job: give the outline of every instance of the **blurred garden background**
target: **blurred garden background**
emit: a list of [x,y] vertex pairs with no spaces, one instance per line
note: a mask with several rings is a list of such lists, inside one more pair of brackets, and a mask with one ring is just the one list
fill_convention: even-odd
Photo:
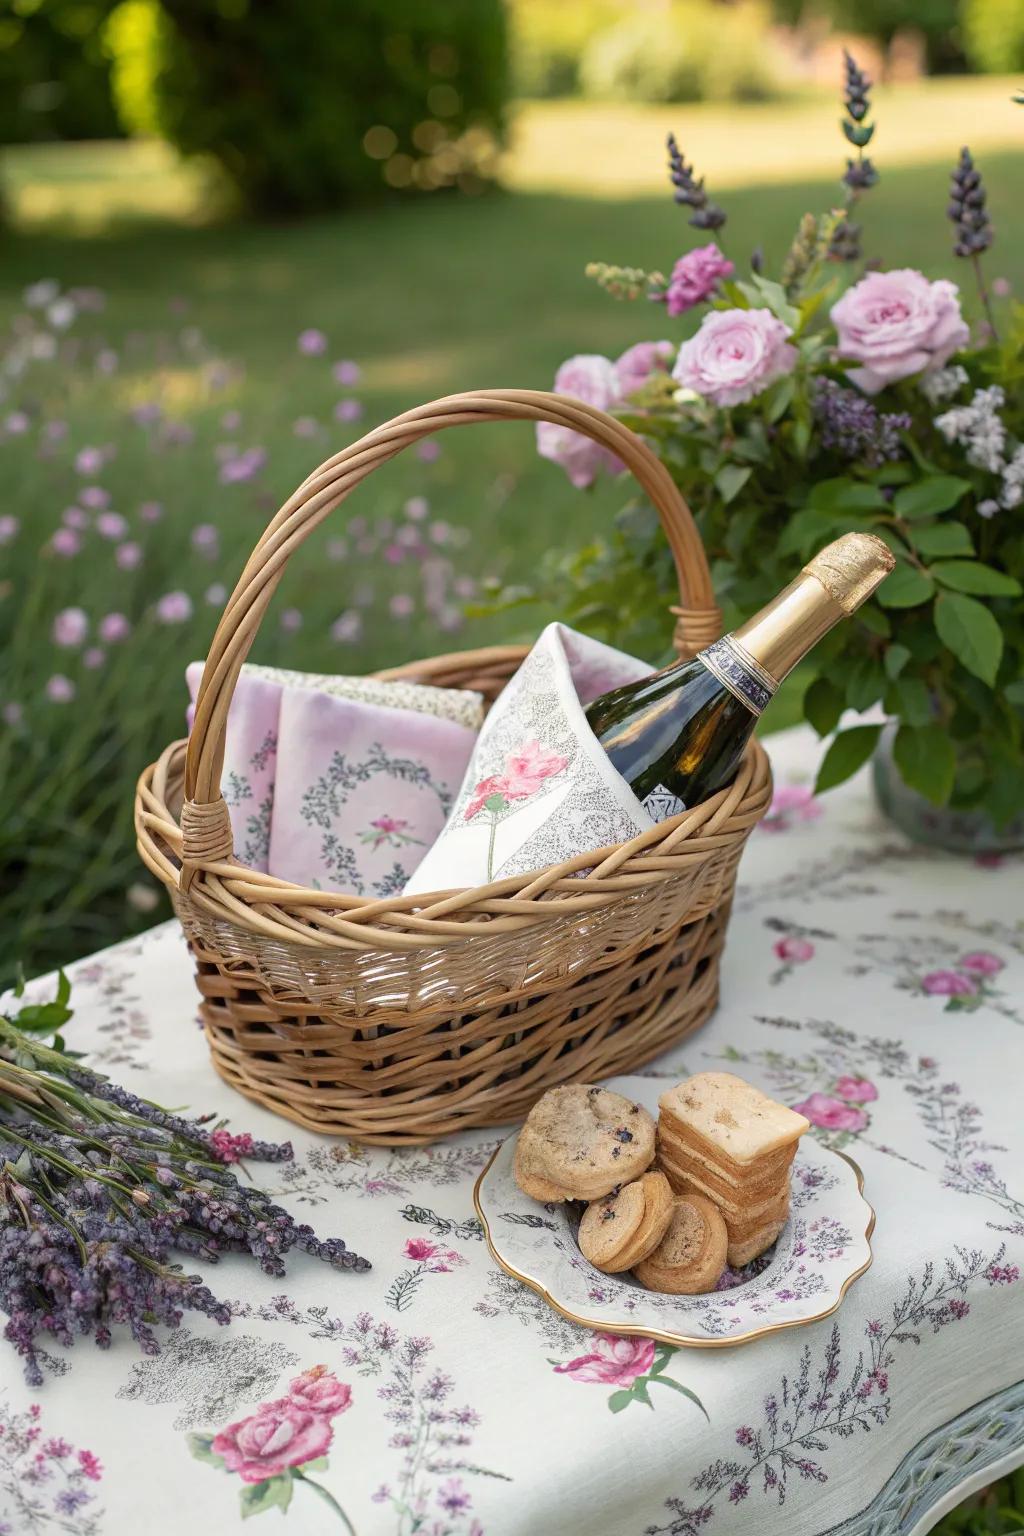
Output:
[[[847,149],[836,126],[844,46],[873,78],[880,182],[864,215],[866,255],[963,280],[945,216],[950,172],[965,141],[984,170],[997,230],[990,271],[1019,293],[1024,276],[1023,111],[1011,101],[1024,79],[1024,4],[1017,0],[776,0],[776,4],[701,0],[508,0],[263,0],[9,0],[0,17],[0,180],[5,278],[0,312],[0,711],[0,970],[41,971],[154,922],[166,909],[134,855],[130,805],[136,773],[184,726],[184,665],[205,652],[221,605],[265,521],[311,467],[365,429],[424,399],[468,386],[550,386],[557,364],[572,352],[617,353],[641,336],[684,335],[688,320],[613,302],[583,275],[588,261],[634,259],[666,270],[692,238],[666,180],[664,141],[670,129],[728,211],[730,251],[781,261],[803,212],[837,205]],[[506,597],[550,558],[606,536],[623,494],[610,480],[581,497],[536,451],[525,426],[450,434],[375,476],[293,564],[253,657],[318,670],[360,671],[438,651],[534,635],[558,604],[509,605]]]
[[[165,916],[164,898],[136,861],[130,811],[135,776],[184,725],[186,663],[204,654],[225,596],[271,512],[319,461],[374,423],[432,396],[471,386],[550,386],[557,365],[572,352],[618,353],[639,337],[683,336],[688,322],[614,303],[583,275],[587,262],[633,260],[666,270],[691,240],[664,174],[669,130],[729,212],[729,250],[782,260],[802,213],[838,205],[846,151],[836,125],[844,46],[873,79],[879,183],[864,214],[866,256],[962,280],[946,215],[949,175],[965,141],[984,171],[997,235],[990,268],[1005,294],[1024,287],[1024,111],[1012,101],[1024,83],[1024,0],[361,0],[7,0],[0,14],[0,215],[4,276],[0,305],[0,976],[39,971],[98,948]],[[442,650],[534,636],[558,600],[520,607],[507,599],[552,558],[606,537],[623,494],[609,479],[583,497],[536,454],[529,429],[507,426],[449,435],[377,474],[294,562],[253,657],[318,670],[362,671]],[[947,1517],[943,1532],[1009,1532],[1024,1527],[1020,1473]]]

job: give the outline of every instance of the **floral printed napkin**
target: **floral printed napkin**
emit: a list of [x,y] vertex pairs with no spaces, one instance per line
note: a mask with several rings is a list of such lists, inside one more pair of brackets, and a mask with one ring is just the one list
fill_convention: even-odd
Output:
[[649,674],[650,665],[553,622],[543,633],[488,715],[447,824],[405,887],[407,894],[480,885],[571,858],[580,852],[631,838],[654,825],[654,819],[637,800],[597,742],[585,718],[584,707],[601,693]]
[[[400,890],[444,822],[483,719],[483,701],[479,693],[361,677],[324,676],[246,664],[242,669],[229,712],[222,789],[230,812],[237,856],[248,866],[303,885],[382,897]],[[198,661],[186,671],[193,709],[203,669]]]

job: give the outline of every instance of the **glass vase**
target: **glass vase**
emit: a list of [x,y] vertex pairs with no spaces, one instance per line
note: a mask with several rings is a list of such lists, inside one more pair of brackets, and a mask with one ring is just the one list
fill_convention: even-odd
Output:
[[997,827],[984,812],[937,806],[904,783],[894,760],[893,749],[897,725],[890,722],[882,732],[873,760],[873,775],[875,795],[881,810],[899,829],[916,842],[974,856],[1003,854],[1024,848],[1024,815],[1019,815],[1004,827]]

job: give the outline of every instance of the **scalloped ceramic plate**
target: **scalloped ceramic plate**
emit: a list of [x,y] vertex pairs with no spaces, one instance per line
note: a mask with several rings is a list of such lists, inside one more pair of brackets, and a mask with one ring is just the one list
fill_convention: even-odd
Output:
[[[491,1253],[505,1271],[539,1293],[562,1315],[588,1328],[654,1338],[678,1346],[722,1348],[823,1318],[838,1308],[848,1288],[870,1266],[874,1212],[863,1196],[861,1171],[849,1157],[803,1138],[793,1163],[791,1217],[772,1250],[742,1271],[727,1271],[718,1291],[700,1296],[678,1296],[646,1291],[629,1274],[609,1275],[594,1268],[581,1254],[575,1237],[582,1205],[541,1204],[524,1195],[513,1179],[512,1166],[516,1135],[499,1146],[477,1182],[474,1199]],[[644,1101],[660,1085],[632,1078],[618,1089]]]

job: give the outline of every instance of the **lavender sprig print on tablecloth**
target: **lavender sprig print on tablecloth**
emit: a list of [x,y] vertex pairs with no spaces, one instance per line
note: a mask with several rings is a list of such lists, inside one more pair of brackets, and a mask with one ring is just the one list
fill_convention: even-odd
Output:
[[330,1315],[326,1307],[298,1308],[287,1295],[278,1295],[265,1305],[235,1304],[232,1315],[298,1327],[314,1338],[337,1344],[345,1371],[363,1378],[378,1378],[377,1399],[384,1404],[383,1417],[393,1428],[388,1445],[400,1458],[394,1478],[375,1492],[374,1501],[391,1506],[397,1518],[395,1536],[427,1531],[436,1536],[485,1536],[473,1512],[473,1495],[465,1480],[480,1476],[511,1482],[509,1475],[480,1465],[470,1458],[474,1430],[481,1426],[481,1416],[473,1407],[456,1403],[454,1378],[432,1364],[435,1342],[425,1335],[402,1334],[389,1323],[363,1311],[349,1322]]
[[429,1148],[374,1149],[351,1142],[325,1147],[311,1147],[304,1158],[282,1168],[280,1188],[270,1191],[309,1204],[321,1204],[330,1197],[324,1190],[350,1192],[369,1199],[386,1199],[409,1194],[416,1185],[434,1188],[454,1187],[476,1177],[499,1144],[494,1138],[478,1139],[468,1136],[448,1144]]
[[103,1466],[91,1450],[75,1447],[61,1436],[46,1431],[40,1405],[34,1404],[24,1410],[14,1410],[6,1397],[0,1398],[0,1531],[15,1536],[44,1536],[57,1531],[69,1536],[101,1536],[104,1512],[98,1505],[96,1487],[103,1479]]
[[785,1374],[761,1404],[761,1424],[747,1423],[735,1428],[736,1456],[714,1460],[690,1481],[691,1493],[666,1499],[670,1517],[665,1524],[645,1526],[644,1536],[701,1536],[721,1522],[723,1500],[733,1505],[758,1496],[784,1505],[794,1483],[828,1483],[830,1454],[857,1433],[869,1433],[887,1421],[893,1402],[892,1379],[908,1350],[969,1315],[968,1293],[974,1285],[1005,1286],[1019,1281],[1019,1269],[1004,1262],[1005,1247],[989,1255],[956,1247],[940,1268],[928,1263],[919,1276],[910,1275],[888,1321],[869,1319],[861,1328],[855,1356],[837,1320],[820,1354],[805,1345],[795,1377]]

